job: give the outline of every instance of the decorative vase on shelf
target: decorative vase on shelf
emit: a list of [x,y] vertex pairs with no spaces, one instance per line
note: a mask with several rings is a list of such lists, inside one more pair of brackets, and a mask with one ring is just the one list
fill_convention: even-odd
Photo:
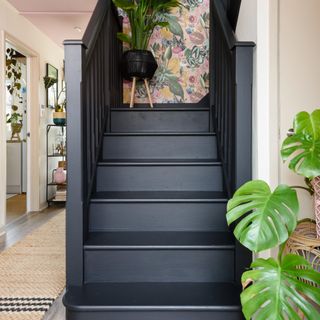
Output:
[[64,112],[58,111],[60,112],[53,112],[53,123],[58,126],[64,126],[66,123],[66,113]]
[[66,174],[63,168],[61,167],[60,167],[55,170],[53,176],[54,174],[53,181],[54,179],[54,183],[60,184],[64,184],[66,181]]

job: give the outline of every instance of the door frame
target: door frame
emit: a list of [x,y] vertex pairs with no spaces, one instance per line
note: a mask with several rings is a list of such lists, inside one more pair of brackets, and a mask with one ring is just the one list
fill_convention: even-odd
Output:
[[[40,210],[40,154],[39,150],[40,146],[40,102],[39,91],[40,69],[39,54],[6,31],[2,30],[1,33],[0,50],[1,54],[0,59],[0,105],[6,106],[5,69],[5,51],[6,43],[10,43],[18,50],[27,57],[27,128],[30,135],[27,139],[27,213]],[[3,106],[0,111],[0,175],[1,179],[0,188],[0,229],[4,227],[6,223],[6,183],[7,179],[6,170],[7,155],[6,148],[6,110]]]

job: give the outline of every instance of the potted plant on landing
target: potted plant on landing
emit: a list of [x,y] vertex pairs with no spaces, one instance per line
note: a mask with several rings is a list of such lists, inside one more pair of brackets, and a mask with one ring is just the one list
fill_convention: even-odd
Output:
[[8,112],[7,117],[7,123],[10,123],[11,125],[11,132],[12,130],[11,137],[11,141],[14,141],[15,139],[18,141],[20,141],[20,135],[23,123],[23,118],[22,114],[18,113],[18,108],[16,105],[12,105],[12,112],[10,115]]
[[132,109],[134,102],[134,96],[137,79],[143,79],[145,84],[151,108],[153,106],[150,91],[148,83],[148,79],[152,78],[158,66],[156,61],[151,51],[148,50],[149,41],[155,27],[167,27],[169,24],[164,14],[169,12],[173,8],[180,6],[180,1],[174,0],[113,0],[114,4],[121,9],[127,14],[131,28],[131,36],[123,33],[118,33],[118,38],[129,45],[130,49],[124,53],[122,65],[123,65],[123,74],[126,79],[133,79],[133,84],[131,94],[131,99],[130,106]]
[[[309,320],[319,319],[320,315],[315,305],[320,305],[320,273],[314,270],[309,262],[303,256],[285,253],[286,243],[297,227],[299,207],[299,203],[295,187],[280,185],[272,192],[266,182],[259,180],[254,180],[246,183],[237,190],[227,206],[227,221],[229,226],[235,224],[234,233],[239,242],[253,252],[258,253],[275,247],[279,249],[277,258],[257,259],[251,265],[251,270],[245,272],[242,276],[243,291],[241,295],[242,310],[246,319],[266,320],[281,319],[300,320],[302,315]],[[319,156],[319,109],[311,115],[307,113],[300,113],[295,117],[294,135],[286,139],[283,144],[281,153],[284,160],[293,155],[290,167],[310,178],[320,175]]]
[[[56,98],[56,96],[55,90],[54,92],[55,98],[54,96],[55,104],[55,112],[53,112],[53,123],[59,126],[64,126],[66,123],[66,114],[65,110],[66,106],[66,99],[63,99],[63,101],[60,101],[60,99],[61,95],[65,92],[65,88],[62,88],[62,89]],[[42,79],[44,79],[45,89],[47,90],[55,84],[57,83],[57,79],[47,76],[46,76]]]

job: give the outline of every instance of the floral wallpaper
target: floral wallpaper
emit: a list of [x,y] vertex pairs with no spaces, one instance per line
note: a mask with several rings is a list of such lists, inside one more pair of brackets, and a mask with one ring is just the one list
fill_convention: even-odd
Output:
[[[154,78],[150,81],[150,86],[153,103],[197,103],[208,93],[209,87],[209,0],[182,0],[184,7],[175,9],[167,16],[168,20],[170,24],[168,28],[156,29],[150,41],[149,48],[155,56],[159,66]],[[147,94],[146,90],[142,82],[137,85],[135,103],[148,103]],[[124,85],[124,103],[129,103],[130,99],[131,82],[125,80]],[[124,16],[124,32],[130,32],[130,27],[128,19]]]

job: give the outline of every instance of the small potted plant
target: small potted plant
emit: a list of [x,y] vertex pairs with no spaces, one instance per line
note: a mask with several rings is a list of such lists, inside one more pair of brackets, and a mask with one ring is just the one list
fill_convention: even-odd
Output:
[[[65,110],[66,104],[66,98],[61,101],[60,100],[61,95],[65,92],[65,88],[62,88],[62,89],[56,98],[56,96],[55,90],[54,92],[55,96],[54,98],[55,102],[55,110],[53,113],[53,123],[59,126],[64,126],[66,123],[66,114]],[[44,80],[45,87],[47,90],[55,84],[57,83],[57,79],[47,76],[43,78]]]
[[10,123],[11,125],[11,132],[12,130],[11,137],[11,141],[18,140],[16,141],[20,141],[20,135],[23,123],[23,118],[22,114],[18,113],[18,106],[14,105],[12,105],[12,112],[10,115],[8,112],[7,117],[7,123]]
[[164,14],[169,12],[173,8],[181,6],[180,1],[174,0],[113,0],[114,4],[121,9],[127,14],[131,28],[131,35],[122,33],[118,33],[118,38],[129,45],[130,49],[124,53],[122,62],[124,78],[131,80],[133,78],[130,107],[133,107],[136,83],[137,79],[143,79],[147,90],[150,106],[153,107],[150,91],[148,83],[148,79],[152,78],[158,66],[156,61],[151,51],[147,50],[148,48],[150,38],[156,26],[167,27],[169,24]]
[[[241,295],[242,310],[246,319],[306,319],[311,320],[320,318],[319,310],[314,306],[320,304],[320,273],[313,268],[310,262],[300,255],[286,252],[287,242],[296,229],[298,224],[299,202],[295,188],[303,188],[310,192],[309,188],[279,185],[273,192],[265,181],[257,180],[248,182],[237,190],[227,206],[227,221],[229,225],[234,225],[234,233],[239,242],[255,254],[278,246],[278,258],[256,259],[251,265],[251,270],[245,272],[242,276],[243,291]],[[320,176],[320,110],[316,110],[311,115],[305,112],[300,113],[295,117],[293,133],[284,141],[281,152],[283,160],[287,160],[292,157],[289,167],[296,172],[310,179]]]

